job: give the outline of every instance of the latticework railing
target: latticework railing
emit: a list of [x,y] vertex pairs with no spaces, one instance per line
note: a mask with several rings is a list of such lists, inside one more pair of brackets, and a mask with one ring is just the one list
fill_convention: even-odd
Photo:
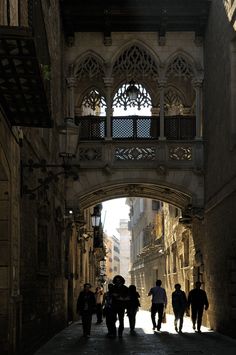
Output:
[[129,139],[133,140],[140,139],[157,139],[159,135],[159,117],[141,116],[117,116],[112,118],[112,139]]
[[84,116],[80,117],[76,117],[76,124],[78,124],[80,128],[80,140],[100,140],[105,138],[106,136],[106,119],[105,117],[97,116]]
[[194,139],[196,133],[196,129],[195,116],[184,116],[178,115],[180,116],[171,116],[165,117],[165,127],[164,134],[167,139],[172,140],[189,140]]
[[[113,140],[154,140],[160,136],[160,118],[157,116],[116,116],[111,118],[111,136]],[[164,135],[167,140],[191,140],[195,138],[196,129],[195,116],[166,116],[164,122]],[[106,138],[106,117],[102,116],[82,116],[80,117],[76,117],[76,122],[80,127],[80,140],[100,140]]]

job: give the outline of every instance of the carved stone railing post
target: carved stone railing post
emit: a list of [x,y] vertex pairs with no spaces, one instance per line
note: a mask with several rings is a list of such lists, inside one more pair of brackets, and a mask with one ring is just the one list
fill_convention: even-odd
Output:
[[195,139],[197,140],[202,139],[202,81],[204,80],[200,79],[196,79],[192,81],[196,94],[196,98],[195,102],[196,108],[196,132]]
[[160,80],[158,83],[158,84],[160,91],[160,133],[159,140],[165,140],[166,138],[164,132],[164,121],[165,117],[164,110],[164,99],[165,89],[167,81],[165,80]]
[[107,140],[111,140],[112,139],[111,134],[111,126],[112,108],[112,96],[111,98],[112,90],[113,78],[109,77],[104,77],[104,84],[106,88],[106,105],[107,103],[106,112],[106,138]]
[[67,113],[70,118],[74,119],[75,115],[75,87],[77,86],[77,82],[76,78],[72,76],[73,77],[68,77],[66,81],[67,81],[68,95],[68,111]]

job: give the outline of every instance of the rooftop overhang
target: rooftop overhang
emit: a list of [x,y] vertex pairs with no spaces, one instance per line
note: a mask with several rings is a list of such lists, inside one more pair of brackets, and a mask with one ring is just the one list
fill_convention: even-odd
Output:
[[5,118],[9,121],[11,125],[34,127],[51,127],[52,125],[46,92],[46,85],[42,75],[44,67],[43,63],[39,63],[35,42],[32,32],[29,28],[19,27],[0,26],[0,109]]
[[161,33],[169,31],[193,31],[199,36],[203,36],[208,17],[209,8],[211,0],[127,0],[88,0],[84,1],[70,0],[61,0],[61,9],[66,35],[72,35],[76,32],[104,32],[105,34],[111,32],[135,32],[139,31],[146,32],[157,32]]

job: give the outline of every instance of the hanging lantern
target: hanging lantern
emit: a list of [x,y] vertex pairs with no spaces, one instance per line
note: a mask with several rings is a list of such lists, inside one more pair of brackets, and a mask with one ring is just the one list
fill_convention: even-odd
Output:
[[125,92],[128,97],[129,97],[130,101],[136,101],[140,92],[139,91],[138,87],[135,84],[134,80],[131,80],[128,87],[127,88]]

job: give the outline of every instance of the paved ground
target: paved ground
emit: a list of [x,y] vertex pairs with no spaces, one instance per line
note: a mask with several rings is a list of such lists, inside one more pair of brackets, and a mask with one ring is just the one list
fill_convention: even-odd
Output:
[[91,337],[88,339],[82,338],[82,327],[81,322],[76,322],[58,334],[34,354],[37,355],[94,355],[109,355],[113,354],[128,355],[143,355],[147,354],[170,355],[196,355],[200,354],[207,355],[236,355],[236,340],[226,337],[202,327],[202,334],[194,333],[189,317],[185,319],[182,334],[177,334],[174,329],[172,315],[167,315],[167,323],[162,325],[161,332],[153,332],[150,317],[150,313],[145,311],[139,311],[137,315],[136,328],[136,335],[129,334],[128,320],[125,316],[125,328],[123,338],[110,339],[106,337],[106,328],[105,324],[99,325],[93,324]]

